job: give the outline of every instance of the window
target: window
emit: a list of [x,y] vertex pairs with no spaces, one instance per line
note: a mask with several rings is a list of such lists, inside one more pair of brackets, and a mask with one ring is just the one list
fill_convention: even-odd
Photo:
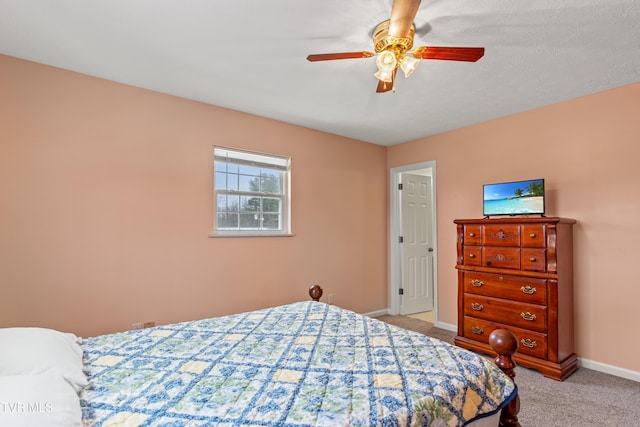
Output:
[[265,154],[214,147],[215,227],[213,236],[223,236],[290,235],[290,211],[289,190],[290,158]]

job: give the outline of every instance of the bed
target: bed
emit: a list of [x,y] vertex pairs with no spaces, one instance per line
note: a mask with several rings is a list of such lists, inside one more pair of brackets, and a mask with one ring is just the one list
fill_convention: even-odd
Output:
[[64,378],[79,395],[78,407],[69,413],[76,418],[81,410],[82,425],[89,426],[356,426],[470,426],[499,425],[518,426],[517,413],[519,405],[511,357],[518,344],[507,331],[497,331],[491,338],[498,353],[495,365],[487,358],[434,339],[331,305],[318,302],[321,289],[312,287],[310,294],[314,300],[233,315],[92,337],[81,341],[83,373],[86,379],[72,375]]

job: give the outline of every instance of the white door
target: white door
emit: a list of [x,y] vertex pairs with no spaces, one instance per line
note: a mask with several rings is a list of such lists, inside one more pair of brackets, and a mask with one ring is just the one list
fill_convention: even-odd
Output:
[[431,177],[404,173],[400,176],[402,181],[401,200],[401,212],[402,230],[401,257],[402,261],[401,278],[401,307],[400,311],[403,315],[433,310],[433,240],[431,230]]

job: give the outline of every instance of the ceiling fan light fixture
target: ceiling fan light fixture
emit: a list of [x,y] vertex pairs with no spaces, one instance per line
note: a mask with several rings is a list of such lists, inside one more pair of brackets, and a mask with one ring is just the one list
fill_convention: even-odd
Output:
[[376,63],[378,70],[374,75],[378,79],[385,82],[393,82],[393,74],[398,65],[398,60],[395,53],[391,51],[386,50],[377,54]]
[[393,71],[397,67],[398,61],[395,54],[393,52],[385,50],[377,54],[376,63],[379,71]]
[[417,68],[419,64],[420,60],[412,56],[403,56],[400,61],[400,67],[405,74],[405,78],[408,78]]
[[390,83],[393,82],[393,70],[378,70],[374,75],[375,77],[384,82]]

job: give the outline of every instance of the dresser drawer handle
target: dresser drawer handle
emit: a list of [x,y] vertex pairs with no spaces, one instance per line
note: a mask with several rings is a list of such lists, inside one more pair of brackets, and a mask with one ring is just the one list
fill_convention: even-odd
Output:
[[482,311],[484,307],[482,304],[476,303],[472,303],[471,306],[472,309],[478,311]]
[[523,293],[531,295],[535,294],[537,291],[537,289],[528,285],[526,286],[522,286],[521,289]]
[[534,257],[530,257],[529,260],[531,262],[535,262],[536,260],[536,258]]
[[504,281],[504,277],[500,276],[499,275],[498,279],[501,283],[502,282]]
[[521,316],[524,320],[531,321],[535,321],[537,317],[536,314],[533,314],[529,312],[523,312],[522,311]]
[[476,234],[474,232],[470,232],[469,235],[471,237],[475,237]]
[[472,286],[477,287],[482,287],[484,284],[484,282],[480,280],[477,279],[473,279],[471,282]]
[[528,236],[531,238],[535,238],[537,237],[535,233],[532,233]]
[[471,332],[478,335],[482,335],[484,332],[485,331],[481,328],[476,326],[474,326],[471,328]]
[[527,339],[522,339],[521,342],[522,345],[528,348],[533,348],[537,347],[537,342],[533,340],[526,338]]
[[475,254],[471,253],[470,255],[469,253],[469,258],[475,258]]

